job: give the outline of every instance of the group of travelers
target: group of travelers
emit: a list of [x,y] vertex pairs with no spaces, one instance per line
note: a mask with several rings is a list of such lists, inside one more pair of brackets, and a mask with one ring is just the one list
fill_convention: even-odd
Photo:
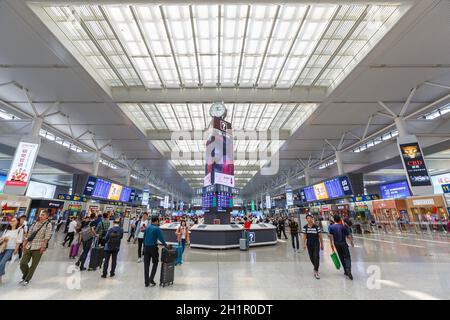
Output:
[[[52,225],[47,211],[43,210],[38,216],[38,220],[28,227],[26,216],[11,219],[6,231],[0,238],[0,281],[5,272],[6,263],[16,256],[20,258],[20,268],[22,272],[22,279],[19,284],[28,285],[34,274],[53,234]],[[78,245],[82,250],[76,263],[80,271],[86,270],[85,263],[92,248],[97,246],[103,248],[103,265],[101,277],[106,278],[109,270],[109,276],[114,277],[117,264],[117,259],[124,233],[120,219],[110,221],[108,213],[91,214],[81,219],[72,216],[67,222],[65,238],[61,244],[63,248],[67,243],[72,250],[72,245]],[[137,243],[137,263],[144,262],[144,283],[146,287],[156,285],[154,278],[159,264],[159,253],[158,242],[168,246],[158,225],[175,221],[181,222],[175,232],[182,255],[190,241],[190,227],[199,223],[198,217],[192,217],[184,216],[179,219],[168,216],[151,216],[146,212],[139,216],[131,217],[127,242]],[[269,223],[276,226],[278,239],[283,235],[287,239],[286,228],[289,228],[294,253],[299,253],[300,245],[299,234],[303,233],[303,250],[307,251],[313,267],[315,279],[320,279],[319,269],[320,259],[320,251],[324,250],[323,230],[311,214],[306,215],[307,224],[301,227],[297,221],[292,217],[281,216],[256,218],[256,223]],[[352,280],[350,252],[347,239],[353,247],[353,239],[351,233],[351,222],[341,218],[338,214],[330,219],[331,224],[328,231],[331,250],[337,253],[343,267],[345,275]],[[244,228],[249,229],[254,219],[245,217],[237,223],[244,223]]]
[[[334,215],[330,220],[330,225],[328,229],[330,245],[332,252],[336,252],[342,265],[344,271],[344,275],[353,281],[353,276],[351,272],[351,257],[347,240],[348,240],[353,248],[354,245],[350,221],[344,221],[340,215]],[[305,224],[301,230],[303,234],[303,250],[307,250],[310,260],[313,265],[314,275],[315,279],[320,279],[319,269],[320,259],[320,251],[324,251],[324,243],[322,227],[314,221],[314,217],[310,214],[306,215],[307,224]],[[299,252],[299,225],[294,218],[290,218],[288,223],[290,231],[293,249],[295,254]]]

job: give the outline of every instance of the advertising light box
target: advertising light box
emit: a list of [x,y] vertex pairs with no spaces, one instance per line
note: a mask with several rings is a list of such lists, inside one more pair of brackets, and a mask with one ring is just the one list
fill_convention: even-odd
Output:
[[97,181],[97,178],[92,176],[89,176],[87,181],[86,184],[83,194],[87,196],[92,196],[93,192],[94,192]]
[[444,174],[433,176],[431,176],[432,183],[433,185],[433,189],[435,194],[442,194],[443,192],[442,185],[449,184],[450,184],[450,173],[446,173]]
[[1,194],[5,185],[6,180],[6,176],[4,175],[0,175],[0,194]]
[[314,190],[315,196],[317,200],[321,200],[328,199],[329,197],[324,182],[316,184],[313,186]]
[[431,183],[427,168],[426,167],[422,152],[418,143],[416,141],[411,143],[401,144],[399,145],[402,155],[404,166],[407,172],[411,187],[426,186],[431,186]]
[[118,201],[120,197],[123,187],[120,185],[113,183],[111,183],[107,199],[110,200]]

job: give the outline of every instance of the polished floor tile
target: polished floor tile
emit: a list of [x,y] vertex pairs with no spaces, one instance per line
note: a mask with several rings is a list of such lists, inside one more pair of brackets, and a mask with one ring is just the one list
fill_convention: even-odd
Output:
[[[351,248],[354,282],[345,278],[342,270],[336,270],[329,257],[330,252],[329,243],[325,238],[325,249],[321,254],[320,268],[321,280],[315,279],[309,257],[304,250],[294,254],[289,241],[281,241],[275,246],[253,248],[247,252],[236,250],[217,251],[186,248],[183,265],[176,267],[175,285],[167,287],[144,288],[143,279],[143,263],[137,263],[137,244],[123,242],[115,278],[101,279],[99,271],[89,271],[79,272],[74,265],[74,261],[67,258],[68,249],[60,246],[57,241],[52,243],[42,260],[29,286],[23,288],[17,284],[21,276],[17,261],[8,264],[6,274],[0,287],[0,300],[13,299],[194,299],[232,299],[236,300],[257,299],[450,299],[450,239],[446,237],[417,235],[409,236],[398,234],[378,234],[374,235],[355,237],[355,247]],[[155,280],[159,281],[159,269]],[[58,235],[59,241],[62,235]]]

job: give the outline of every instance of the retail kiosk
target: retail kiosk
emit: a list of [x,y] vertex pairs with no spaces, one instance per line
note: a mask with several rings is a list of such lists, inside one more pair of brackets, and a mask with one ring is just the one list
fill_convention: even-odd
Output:
[[[219,224],[213,225],[202,224],[198,225],[194,225],[190,230],[191,248],[214,249],[228,249],[239,248],[239,240],[242,236],[243,226],[238,224]],[[249,233],[249,244],[251,247],[256,246],[273,245],[277,245],[276,227],[270,224],[260,223],[256,224],[252,224]],[[175,233],[179,226],[178,222],[162,225],[160,228],[167,243],[177,243],[177,239]]]
[[441,230],[440,226],[440,222],[444,221],[448,221],[448,217],[449,217],[446,204],[443,195],[431,195],[429,196],[415,196],[406,198],[406,205],[410,220],[412,222],[418,223],[421,229],[427,229],[430,225],[434,231]]

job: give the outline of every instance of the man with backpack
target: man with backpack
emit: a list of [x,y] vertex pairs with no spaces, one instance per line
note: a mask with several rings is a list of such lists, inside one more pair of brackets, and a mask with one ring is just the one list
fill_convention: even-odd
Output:
[[117,258],[120,247],[121,241],[123,237],[123,230],[120,226],[120,220],[115,220],[111,229],[107,233],[105,237],[105,249],[104,247],[105,255],[105,261],[104,259],[102,278],[106,278],[107,276],[108,269],[110,257],[111,257],[111,264],[110,277],[114,277],[117,263]]
[[110,222],[108,218],[108,214],[107,213],[103,213],[101,220],[97,225],[96,228],[96,232],[99,238],[99,242],[101,246],[105,246],[105,238],[108,231],[110,227]]

